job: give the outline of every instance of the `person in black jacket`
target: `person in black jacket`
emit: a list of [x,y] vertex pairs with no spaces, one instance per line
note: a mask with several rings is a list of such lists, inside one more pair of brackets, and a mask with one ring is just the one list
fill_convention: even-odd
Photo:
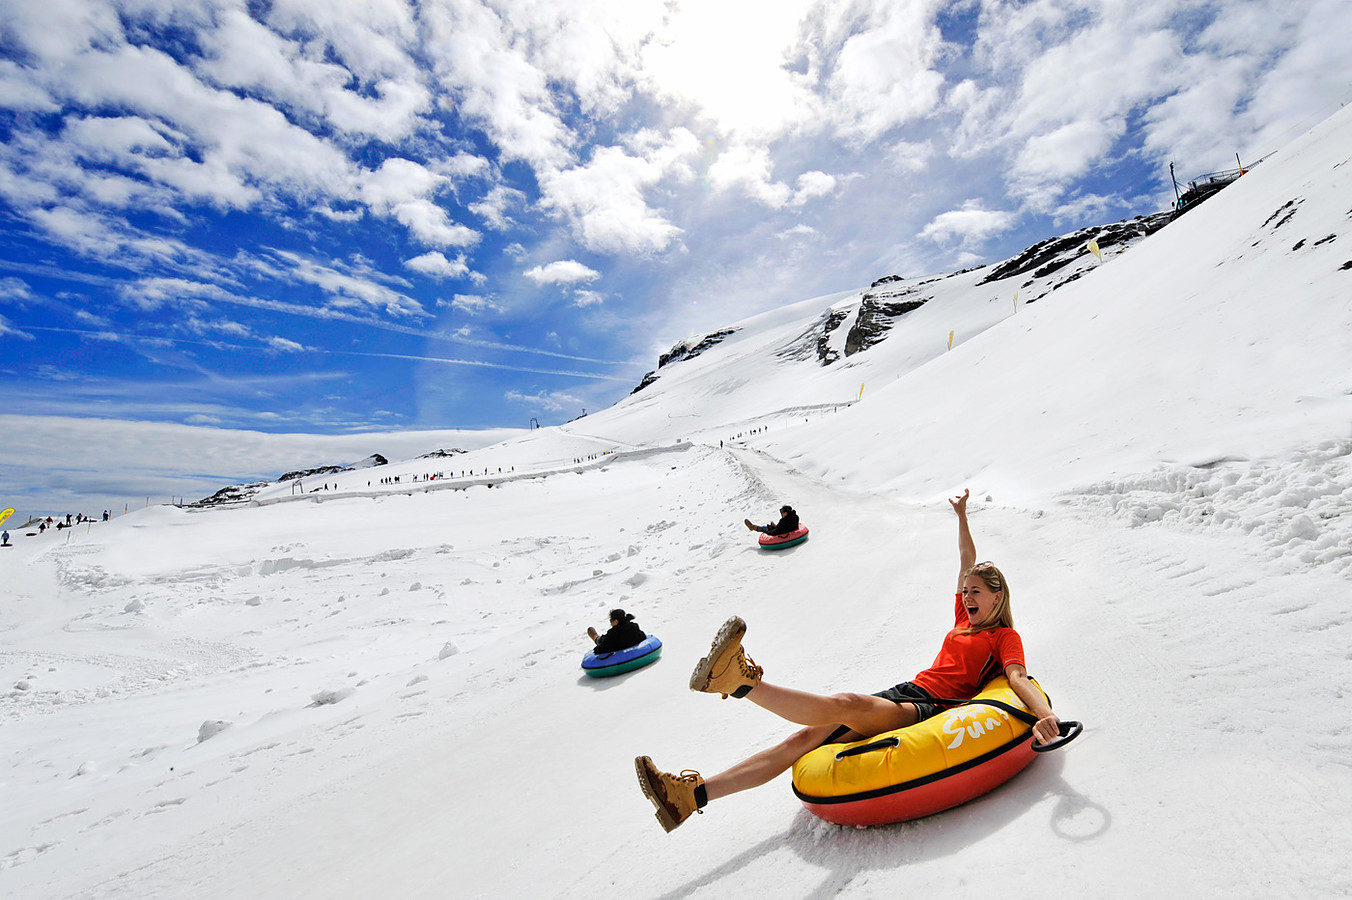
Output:
[[621,609],[612,609],[609,614],[611,627],[604,635],[600,635],[595,628],[589,627],[587,633],[595,643],[594,653],[600,654],[616,652],[636,645],[645,640],[647,636],[634,621],[634,616]]
[[757,531],[772,536],[776,536],[790,533],[799,529],[800,525],[798,514],[787,504],[780,508],[781,519],[774,524],[759,526],[752,523],[749,519],[745,519],[744,523],[750,531]]

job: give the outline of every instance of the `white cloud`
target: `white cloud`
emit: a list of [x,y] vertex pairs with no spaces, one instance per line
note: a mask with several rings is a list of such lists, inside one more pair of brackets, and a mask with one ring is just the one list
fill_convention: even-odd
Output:
[[467,276],[470,272],[469,267],[464,256],[460,255],[453,261],[449,260],[444,254],[438,251],[432,251],[404,261],[405,267],[437,278],[459,278]]
[[199,335],[204,335],[210,333],[226,335],[233,338],[246,339],[253,336],[252,330],[247,326],[238,322],[227,320],[219,320],[205,321],[194,317],[190,317],[181,324],[189,331]]
[[918,173],[926,170],[937,155],[937,151],[931,141],[918,142],[896,141],[884,152],[884,160],[889,167],[905,173]]
[[495,11],[473,0],[446,0],[423,9],[422,20],[427,36],[424,49],[432,63],[434,76],[449,98],[455,98],[459,114],[481,124],[506,161],[521,160],[541,168],[559,168],[568,163],[574,138],[557,113],[546,74],[532,63],[526,51],[514,43],[507,24]]
[[499,231],[504,231],[511,227],[514,223],[507,213],[510,208],[524,205],[526,197],[523,192],[503,184],[495,185],[481,200],[468,204],[469,210],[484,219],[489,228]]
[[918,236],[941,243],[957,240],[967,243],[980,241],[1006,230],[1014,224],[1015,216],[1008,212],[982,209],[978,201],[969,201],[962,209],[949,211],[936,217],[921,230]]
[[44,88],[39,85],[12,60],[0,60],[0,108],[21,112],[54,113],[60,111],[60,106]]
[[479,295],[457,294],[449,301],[438,301],[438,307],[448,306],[471,315],[478,315],[488,312],[502,312],[502,307],[491,298]]
[[466,226],[451,222],[445,211],[427,199],[419,199],[398,204],[391,211],[394,218],[406,227],[424,245],[436,247],[463,247],[475,245],[481,239],[478,232]]
[[1012,173],[1016,178],[1025,177],[1040,182],[1044,181],[1061,182],[1082,173],[1105,153],[1126,130],[1125,119],[1107,118],[1077,120],[1045,133],[1029,138],[1016,158]]
[[690,0],[671,6],[652,37],[641,49],[641,68],[636,74],[643,89],[675,109],[686,111],[690,121],[708,120],[720,134],[743,143],[764,143],[811,122],[821,106],[812,91],[811,79],[785,65],[793,55],[802,53],[800,28],[805,17],[816,4],[808,0],[745,0],[732,4],[715,0]]
[[386,215],[400,205],[422,199],[449,185],[449,179],[421,164],[405,158],[394,157],[384,160],[378,168],[363,173],[358,188],[359,198],[377,214]]
[[149,260],[168,263],[201,257],[195,250],[174,239],[153,235],[134,229],[124,221],[101,213],[65,205],[55,205],[47,207],[27,210],[27,218],[57,243],[85,255],[135,265]]
[[273,249],[273,256],[287,264],[285,275],[298,281],[315,285],[328,296],[328,305],[333,308],[383,311],[401,317],[426,315],[419,301],[376,281],[377,273],[365,266],[352,266],[336,263],[329,265],[290,251]]
[[386,159],[377,170],[364,174],[361,180],[360,197],[376,214],[391,216],[409,229],[423,245],[441,248],[471,246],[479,240],[479,233],[463,225],[451,222],[445,211],[427,197],[450,185],[450,177],[434,172],[421,164],[402,158]]
[[1052,212],[1052,220],[1057,226],[1072,227],[1082,226],[1086,222],[1102,221],[1109,214],[1109,210],[1121,207],[1123,200],[1119,197],[1091,193],[1081,196],[1060,199]]
[[792,191],[786,184],[772,180],[773,165],[767,147],[740,145],[725,150],[708,169],[707,176],[709,182],[714,189],[724,191],[739,188],[753,199],[772,209],[780,209],[791,201]]
[[[1238,49],[1261,41],[1263,34],[1276,35],[1273,21],[1279,14],[1289,25],[1281,30],[1280,55],[1272,66],[1261,73],[1261,79],[1254,85],[1252,102],[1243,110],[1243,119],[1255,135],[1243,149],[1251,153],[1263,153],[1290,140],[1349,100],[1348,47],[1352,45],[1352,15],[1343,0],[1313,0],[1303,4],[1282,3],[1266,11],[1272,16],[1265,21],[1254,14],[1229,49]],[[1229,15],[1220,17],[1207,35],[1225,26]]]
[[679,174],[684,159],[695,152],[694,136],[683,130],[673,135],[671,143],[656,147],[651,155],[635,156],[618,147],[598,147],[587,164],[541,175],[542,206],[555,212],[571,223],[574,237],[587,249],[610,253],[649,253],[665,250],[680,237],[681,230],[648,205],[643,193],[674,170]]
[[543,265],[538,265],[524,272],[524,276],[538,285],[553,284],[574,284],[591,282],[601,277],[600,273],[574,260],[562,260]]
[[799,207],[816,198],[827,196],[836,191],[841,182],[840,178],[818,170],[812,170],[798,175],[796,189],[773,179],[773,162],[768,148],[743,144],[726,149],[708,168],[706,176],[709,185],[719,191],[740,190],[753,199],[771,209]]
[[0,301],[28,300],[31,296],[31,290],[28,284],[18,277],[7,276],[0,279]]
[[11,336],[30,341],[35,340],[34,336],[17,328],[7,319],[2,315],[0,315],[0,336]]
[[301,344],[279,336],[273,336],[267,340],[268,345],[272,350],[280,352],[291,352],[291,353],[304,351],[305,347]]
[[[221,11],[212,29],[203,29],[206,57],[199,65],[202,72],[217,83],[258,92],[283,105],[323,121],[341,131],[375,137],[391,143],[407,137],[419,127],[419,115],[430,107],[431,97],[410,54],[416,41],[416,29],[408,10],[400,4],[275,4],[269,12],[269,20],[302,39],[286,37],[239,9]],[[322,44],[307,38],[317,33],[325,36]]]
[[[1310,125],[1348,95],[1346,47],[1352,40],[1352,17],[1346,4],[1331,0],[1297,4],[1265,0],[1229,4],[1119,3],[1079,6],[1055,0],[1031,0],[1027,3],[990,5],[981,14],[971,76],[948,91],[946,108],[962,117],[951,135],[952,152],[963,157],[993,152],[1008,159],[1009,192],[1034,210],[1053,211],[1062,203],[1061,194],[1120,150],[1123,136],[1136,141],[1155,159],[1174,160],[1189,173],[1224,166],[1240,150],[1252,157],[1270,151],[1293,136],[1290,130]],[[1127,132],[1136,120],[1144,123],[1139,132]]]
[[872,140],[892,128],[930,113],[938,104],[944,77],[932,68],[941,56],[942,42],[939,30],[931,21],[936,11],[944,5],[940,0],[916,0],[906,3],[877,0],[869,11],[868,26],[851,35],[840,49],[828,85],[830,93],[826,106],[842,134]]
[[838,179],[834,176],[821,171],[813,170],[800,175],[797,180],[797,188],[791,200],[791,205],[800,206],[815,198],[827,196],[834,192],[838,184]]
[[504,399],[514,403],[519,403],[533,409],[548,412],[577,411],[581,409],[584,401],[580,398],[574,395],[562,392],[549,392],[543,391],[530,395],[514,390],[510,390],[504,393]]
[[87,310],[80,309],[74,311],[74,317],[80,322],[91,327],[98,328],[107,328],[111,327],[111,320],[105,316],[95,314]]
[[605,295],[599,292],[584,289],[574,290],[574,305],[581,308],[602,304],[605,299]]

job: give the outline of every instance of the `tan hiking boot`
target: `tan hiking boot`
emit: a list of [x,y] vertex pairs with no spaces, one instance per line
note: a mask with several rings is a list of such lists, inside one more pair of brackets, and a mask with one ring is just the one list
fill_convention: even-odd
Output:
[[699,662],[692,673],[689,684],[691,690],[703,692],[720,693],[725,700],[729,695],[740,699],[760,683],[763,669],[746,656],[740,643],[746,630],[746,624],[740,617],[734,616],[726,621],[712,641],[710,653]]
[[701,813],[696,797],[696,789],[703,786],[703,780],[699,773],[692,770],[684,770],[679,776],[659,771],[649,757],[642,756],[635,759],[635,767],[639,782],[644,794],[654,805],[657,819],[668,834],[694,813]]

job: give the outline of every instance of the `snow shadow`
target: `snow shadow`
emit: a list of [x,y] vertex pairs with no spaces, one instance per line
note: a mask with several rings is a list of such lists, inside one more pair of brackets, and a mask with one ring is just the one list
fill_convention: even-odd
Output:
[[597,677],[591,676],[584,673],[578,676],[578,686],[589,687],[598,692],[608,690],[622,685],[635,676],[640,676],[644,673],[655,669],[663,664],[664,660],[661,658],[641,668],[611,676]]
[[812,867],[825,873],[816,887],[804,886],[802,897],[817,900],[836,897],[861,876],[939,860],[964,853],[977,844],[1003,831],[1036,807],[1045,807],[1044,800],[1055,798],[1046,824],[1052,834],[1076,844],[1104,836],[1112,824],[1108,810],[1086,797],[1063,778],[1064,754],[1053,753],[995,790],[962,806],[922,819],[890,825],[859,828],[825,823],[801,808],[786,829],[751,846],[702,875],[697,876],[659,896],[659,900],[675,900],[695,894],[781,850],[787,850]]

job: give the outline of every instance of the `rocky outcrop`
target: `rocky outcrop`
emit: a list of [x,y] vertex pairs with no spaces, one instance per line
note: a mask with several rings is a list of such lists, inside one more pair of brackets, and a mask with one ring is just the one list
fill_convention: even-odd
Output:
[[333,465],[293,471],[279,476],[277,482],[283,482],[367,468],[371,468],[388,464],[388,460],[380,454],[374,454],[360,462],[349,465]]
[[234,485],[225,487],[209,497],[184,505],[191,508],[205,508],[233,504],[246,503],[261,490],[271,485],[272,482],[262,481],[253,483]]
[[[283,474],[274,481],[264,481],[227,486],[209,497],[185,505],[191,508],[204,508],[248,502],[261,490],[275,484],[374,467],[388,465],[388,460],[377,452],[359,462],[348,465],[332,465],[292,471]],[[448,453],[446,451],[435,451],[431,456]],[[449,451],[455,453],[464,451]]]
[[848,311],[842,310],[829,310],[824,315],[823,330],[816,343],[817,358],[821,365],[829,365],[839,358],[839,352],[830,346],[830,336],[848,316]]
[[[658,366],[659,370],[669,364],[683,360],[693,359],[736,332],[737,328],[728,328],[706,335],[698,341],[680,341],[668,351],[659,356]],[[655,371],[649,371],[643,378],[639,384],[631,391],[631,395],[640,391],[654,383],[658,378]]]
[[775,353],[777,359],[796,361],[807,361],[814,358],[823,366],[833,363],[840,357],[839,351],[831,346],[832,335],[851,313],[850,308],[842,309],[828,308],[820,314],[818,318]]
[[1155,232],[1169,223],[1171,214],[1166,212],[1122,221],[1104,226],[1088,228],[1036,243],[1017,255],[994,267],[978,284],[982,285],[992,282],[1030,273],[1033,278],[1043,278],[1082,257],[1090,240],[1095,240],[1101,251],[1117,244],[1133,242]]
[[637,393],[655,383],[659,378],[654,370],[646,373],[638,385],[631,391],[631,395]]
[[693,359],[736,332],[736,328],[728,328],[706,335],[697,342],[683,341],[676,344],[667,353],[660,355],[658,365],[659,369],[673,362],[685,359]]
[[[883,340],[898,318],[922,306],[932,298],[919,293],[921,285],[914,285],[898,290],[871,290],[863,296],[855,322],[846,337],[844,352],[847,357],[873,346]],[[895,277],[874,282],[875,287],[897,279]]]

